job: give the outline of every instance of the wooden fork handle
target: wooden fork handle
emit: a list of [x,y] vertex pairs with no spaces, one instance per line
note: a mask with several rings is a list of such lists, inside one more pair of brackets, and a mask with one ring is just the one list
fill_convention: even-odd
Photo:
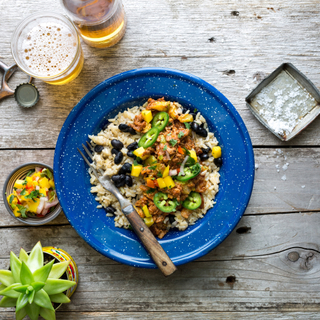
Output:
[[173,263],[167,254],[138,214],[134,209],[130,214],[125,214],[135,232],[154,261],[158,267],[165,276],[169,276],[178,269],[176,267]]

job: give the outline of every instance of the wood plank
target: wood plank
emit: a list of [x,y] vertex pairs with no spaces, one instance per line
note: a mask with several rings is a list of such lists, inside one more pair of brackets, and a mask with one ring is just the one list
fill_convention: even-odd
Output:
[[[56,320],[79,320],[112,319],[116,320],[129,319],[131,320],[136,319],[144,319],[165,320],[169,319],[180,320],[186,319],[188,320],[197,319],[231,320],[246,319],[263,320],[267,319],[296,320],[319,320],[319,315],[315,312],[189,312],[146,312],[61,312],[59,309],[56,314]],[[1,320],[13,320],[13,312],[6,311],[1,313]]]
[[[260,214],[284,212],[299,212],[320,211],[320,191],[318,187],[320,172],[320,148],[284,148],[280,149],[258,148],[255,151],[255,160],[258,167],[256,171],[255,181],[252,196],[245,214]],[[2,166],[0,177],[0,185],[2,187],[8,174],[18,166],[26,162],[38,161],[52,165],[54,150],[0,150],[0,162]],[[3,203],[3,199],[0,199],[0,227],[11,226],[23,225],[8,214]],[[64,224],[69,223],[62,212],[59,217],[49,224]],[[284,171],[283,166],[289,163],[288,169]],[[286,174],[286,181],[280,179]],[[275,168],[279,165],[279,169]]]
[[162,311],[183,312],[189,311],[208,312],[226,311],[267,312],[320,312],[320,268],[319,233],[320,213],[248,216],[242,219],[238,227],[245,225],[252,227],[249,232],[239,234],[236,230],[217,248],[202,258],[196,261],[179,267],[177,272],[168,278],[164,278],[158,270],[141,269],[119,264],[97,253],[80,238],[70,226],[26,228],[0,228],[2,243],[0,250],[0,268],[7,268],[9,263],[9,251],[18,252],[22,243],[25,250],[30,250],[37,240],[41,240],[43,245],[54,245],[63,248],[75,258],[79,268],[80,280],[79,286],[72,299],[72,303],[62,307],[60,311],[85,312],[142,312]]
[[[157,0],[148,1],[148,6],[137,6],[134,2],[124,1],[128,17],[128,28],[124,39],[116,46],[108,50],[99,50],[83,45],[86,62],[81,75],[73,82],[64,86],[52,86],[35,80],[35,84],[39,87],[41,99],[37,106],[29,110],[18,107],[12,97],[0,102],[0,148],[39,148],[54,147],[62,124],[73,107],[88,91],[105,79],[118,73],[131,69],[153,66],[175,68],[195,74],[212,84],[226,96],[236,107],[247,126],[254,145],[320,145],[320,117],[311,125],[294,139],[286,143],[281,142],[257,121],[247,108],[244,101],[245,97],[258,83],[264,76],[270,73],[283,62],[292,62],[320,88],[318,65],[320,61],[317,55],[319,35],[317,31],[319,8],[317,0],[298,0],[293,7],[290,0],[274,0],[269,4],[255,0],[251,0],[237,5],[231,0],[223,2],[202,1],[200,5],[195,5],[193,1],[167,1],[160,4]],[[2,41],[3,45],[0,52],[0,58],[8,64],[13,62],[10,50],[10,39],[18,18],[33,13],[36,6],[39,11],[49,8],[61,10],[58,4],[47,0],[40,2],[33,0],[26,3],[21,0],[15,0],[11,2],[1,2],[0,7],[1,25],[6,26]],[[27,78],[20,73],[15,76],[11,83],[13,88]],[[166,23],[161,24],[161,28],[155,23],[164,12]],[[228,70],[235,70],[232,74],[226,75]],[[238,11],[240,15],[236,16],[231,11]]]

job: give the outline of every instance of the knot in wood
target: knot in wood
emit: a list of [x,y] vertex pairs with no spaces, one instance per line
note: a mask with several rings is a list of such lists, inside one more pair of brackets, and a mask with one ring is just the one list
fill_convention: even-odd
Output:
[[287,256],[290,261],[295,262],[300,258],[300,256],[298,252],[294,251],[291,252],[287,255],[289,256]]

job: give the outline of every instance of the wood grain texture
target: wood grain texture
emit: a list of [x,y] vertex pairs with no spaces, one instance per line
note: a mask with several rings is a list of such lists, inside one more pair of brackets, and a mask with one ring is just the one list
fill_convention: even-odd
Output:
[[[61,247],[74,257],[78,266],[80,277],[79,285],[71,303],[62,307],[60,311],[85,312],[169,312],[218,312],[237,311],[250,312],[299,311],[320,312],[320,284],[318,280],[320,275],[319,231],[320,213],[296,214],[282,215],[246,216],[228,238],[214,250],[200,259],[182,266],[169,278],[165,278],[156,270],[136,268],[117,263],[97,253],[82,240],[70,226],[62,226],[58,228],[47,226],[35,228],[0,228],[0,236],[2,243],[0,250],[0,268],[7,268],[9,263],[9,248],[18,253],[21,243],[27,251],[34,245],[34,239],[41,240],[42,246],[51,245]],[[237,228],[243,225],[250,226],[251,230],[245,233],[238,233]]]
[[[275,149],[263,148],[255,148],[255,161],[258,166],[255,173],[255,180],[252,195],[248,206],[245,215],[274,213],[299,212],[320,211],[320,192],[319,187],[320,165],[320,148],[279,148]],[[37,161],[46,163],[52,166],[54,150],[0,150],[0,163],[2,163],[2,175],[0,175],[0,187],[2,188],[7,175],[17,166],[29,161]],[[21,225],[22,224],[10,216],[5,209],[2,197],[0,200],[0,227]],[[57,219],[53,220],[50,224],[64,224],[69,223],[62,212]],[[288,169],[284,171],[283,166],[289,163]],[[285,175],[286,181],[280,179]]]
[[[39,87],[41,99],[36,107],[29,109],[19,108],[12,97],[0,102],[1,124],[0,148],[42,148],[54,147],[62,124],[70,111],[87,92],[106,78],[127,70],[144,67],[169,67],[192,73],[211,83],[231,101],[239,112],[247,126],[254,145],[320,145],[320,118],[316,119],[311,125],[294,139],[286,143],[281,142],[257,121],[245,105],[245,98],[264,76],[270,73],[283,62],[291,62],[314,82],[320,88],[319,67],[320,58],[317,54],[320,48],[318,31],[319,23],[319,4],[317,0],[295,1],[294,7],[290,0],[281,1],[261,2],[254,0],[236,3],[232,1],[215,2],[208,0],[203,0],[197,4],[192,1],[160,1],[153,0],[144,5],[129,1],[123,1],[128,17],[128,27],[124,39],[116,46],[108,50],[102,50],[91,48],[84,44],[85,65],[83,71],[76,80],[65,86],[52,86],[35,80],[35,84]],[[34,12],[35,7],[39,10],[60,10],[58,2],[33,0],[29,1],[15,0],[9,3],[0,2],[0,21],[5,30],[1,43],[0,58],[8,64],[13,63],[10,50],[10,40],[13,30],[22,17]],[[10,83],[13,89],[19,83],[26,80],[25,75],[18,73]],[[26,119],[33,119],[33,125],[26,130]],[[165,20],[160,26],[154,21]],[[238,11],[239,15],[234,15],[233,11]]]

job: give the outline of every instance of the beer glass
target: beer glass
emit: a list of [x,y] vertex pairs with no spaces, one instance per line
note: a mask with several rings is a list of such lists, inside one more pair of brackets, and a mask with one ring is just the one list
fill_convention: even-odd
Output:
[[84,59],[77,30],[73,24],[66,16],[56,13],[41,13],[34,14],[24,19],[17,27],[12,37],[11,44],[12,55],[18,66],[26,73],[45,82],[56,85],[66,84],[76,78],[82,70]]
[[92,47],[103,48],[111,47],[120,41],[124,35],[126,27],[126,15],[121,0],[60,0],[67,14],[77,27],[81,36],[86,43]]

